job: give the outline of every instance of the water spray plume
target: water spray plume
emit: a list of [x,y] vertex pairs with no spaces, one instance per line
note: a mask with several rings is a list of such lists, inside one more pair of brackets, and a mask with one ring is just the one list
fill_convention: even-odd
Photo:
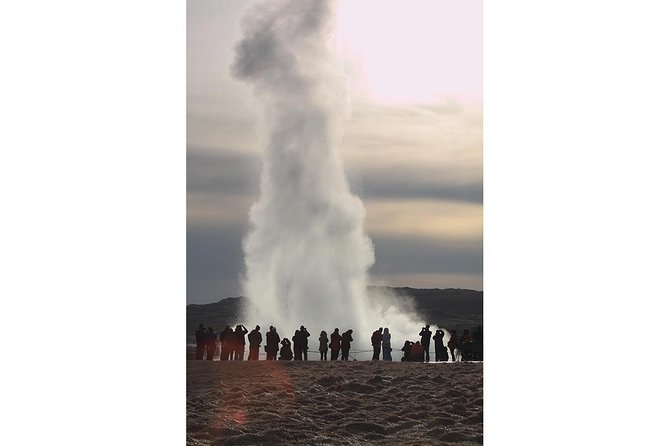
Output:
[[388,326],[395,336],[393,345],[400,345],[399,335],[415,338],[420,326],[397,307],[380,307],[367,296],[367,273],[374,261],[373,244],[364,231],[365,210],[362,201],[351,192],[336,145],[341,135],[341,124],[347,110],[348,98],[344,73],[334,51],[335,2],[320,0],[274,0],[257,2],[249,8],[241,23],[243,36],[237,45],[233,72],[236,77],[251,84],[263,110],[263,166],[259,199],[250,210],[251,229],[244,242],[246,272],[243,281],[243,293],[248,297],[244,320],[278,327],[281,337],[288,337],[302,324],[314,333],[339,327],[342,332],[352,327],[359,347],[367,345],[371,332],[381,326]]

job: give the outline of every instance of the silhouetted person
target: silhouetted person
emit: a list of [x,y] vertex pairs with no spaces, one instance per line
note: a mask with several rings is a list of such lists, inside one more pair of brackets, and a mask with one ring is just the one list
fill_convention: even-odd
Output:
[[450,331],[451,336],[447,344],[448,347],[450,351],[451,356],[451,360],[454,361],[456,360],[455,351],[458,347],[458,339],[455,328],[454,330]]
[[392,361],[391,350],[392,352],[391,345],[391,335],[387,326],[383,331],[382,335],[382,339],[383,361]]
[[265,350],[267,354],[266,360],[276,360],[277,354],[279,350],[280,337],[276,331],[276,327],[270,326],[270,331],[266,333],[266,343]]
[[472,336],[470,335],[470,331],[467,329],[465,329],[462,336],[461,336],[459,341],[460,345],[460,349],[462,353],[462,361],[468,361],[472,360],[473,348],[474,345]]
[[294,350],[295,357],[294,358],[295,361],[301,361],[302,359],[302,337],[299,330],[295,330],[294,336],[292,338]]
[[402,347],[401,351],[405,352],[404,353],[403,358],[402,356],[401,361],[405,362],[406,361],[411,361],[411,352],[413,344],[413,342],[406,340],[403,347]]
[[423,362],[424,360],[424,349],[421,341],[417,341],[412,344],[411,351],[411,355],[412,361],[417,362]]
[[240,324],[241,325],[237,325],[234,332],[236,341],[235,344],[235,352],[234,359],[239,361],[243,360],[243,356],[246,342],[245,341],[245,335],[249,332],[244,325]]
[[208,327],[207,332],[205,336],[205,340],[207,355],[207,360],[212,360],[216,349],[216,341],[217,337],[212,327]]
[[342,361],[348,361],[349,357],[349,351],[351,347],[351,344],[353,341],[352,335],[353,331],[351,328],[342,335],[341,343]]
[[478,327],[472,332],[473,346],[473,350],[472,354],[474,358],[478,360],[483,361],[483,349],[484,345],[483,340],[483,332],[482,327]]
[[424,352],[424,361],[429,363],[429,346],[432,333],[429,329],[431,327],[428,325],[426,325],[419,334],[421,337],[420,343],[423,348]]
[[201,324],[199,324],[199,328],[195,331],[196,345],[196,351],[195,360],[202,360],[204,356],[206,344],[205,345],[206,332],[204,326]]
[[444,346],[443,339],[445,334],[443,330],[437,329],[433,337],[435,346],[435,360],[439,362],[440,361],[446,361],[447,357]]
[[289,361],[293,359],[293,354],[291,349],[291,345],[290,341],[286,338],[285,338],[281,341],[281,345],[280,354],[279,360],[285,360]]
[[373,355],[372,360],[380,360],[380,355],[382,339],[382,328],[377,329],[379,330],[374,331],[371,337],[371,341],[373,349]]
[[339,329],[335,328],[334,332],[330,336],[330,342],[329,346],[331,350],[331,360],[337,360],[338,358],[341,346],[341,341],[342,337],[339,333]]
[[303,346],[302,344],[303,352],[303,357],[304,361],[307,361],[308,343],[308,337],[310,337],[310,334],[304,326],[301,326],[300,330],[303,341]]
[[237,337],[234,330],[231,327],[226,334],[226,344],[228,345],[227,349],[229,360],[234,360],[236,355],[237,347]]
[[221,342],[221,361],[229,360],[234,358],[231,357],[234,353],[235,348],[234,333],[228,324],[227,324],[223,331],[220,333],[219,338]]
[[320,332],[319,342],[320,361],[325,361],[327,360],[328,342],[328,338],[327,333],[324,330]]
[[253,330],[248,334],[249,346],[249,353],[248,360],[259,360],[259,351],[262,340],[262,336],[260,332],[260,326],[257,325],[254,330]]
[[300,330],[296,330],[295,334],[293,338],[293,342],[295,351],[295,360],[307,360],[308,341],[309,333],[304,326],[300,326]]

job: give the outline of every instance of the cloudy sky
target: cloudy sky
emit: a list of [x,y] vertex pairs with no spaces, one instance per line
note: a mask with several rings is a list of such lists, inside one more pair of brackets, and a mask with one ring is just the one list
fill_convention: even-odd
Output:
[[[338,41],[351,81],[351,112],[345,124],[340,148],[352,190],[363,199],[367,212],[366,228],[375,246],[376,262],[370,272],[371,283],[389,286],[482,288],[483,235],[482,176],[482,1],[424,0],[409,3],[396,0],[342,0],[339,15]],[[240,276],[243,272],[242,240],[248,230],[248,210],[258,195],[261,165],[258,126],[259,109],[248,86],[232,78],[230,71],[234,45],[239,37],[238,21],[249,0],[188,0],[187,77],[188,273],[188,303],[204,303],[240,295]]]

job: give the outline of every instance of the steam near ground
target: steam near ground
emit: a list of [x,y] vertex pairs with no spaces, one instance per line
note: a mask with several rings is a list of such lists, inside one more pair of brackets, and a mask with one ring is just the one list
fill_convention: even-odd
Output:
[[341,333],[352,327],[354,337],[367,339],[376,328],[389,327],[394,339],[416,339],[422,322],[397,304],[391,304],[393,297],[370,300],[366,293],[367,273],[374,261],[373,244],[364,231],[365,210],[362,201],[351,193],[337,147],[341,134],[341,123],[348,112],[349,100],[341,59],[336,55],[334,38],[336,1],[331,0],[267,0],[255,2],[247,11],[241,22],[243,37],[236,47],[236,57],[232,69],[237,78],[251,85],[263,109],[262,130],[263,166],[260,197],[250,211],[251,230],[244,242],[246,274],[243,280],[244,294],[250,299],[244,320],[277,327],[282,336],[289,335],[302,324],[313,334],[322,328],[329,332],[337,326]]

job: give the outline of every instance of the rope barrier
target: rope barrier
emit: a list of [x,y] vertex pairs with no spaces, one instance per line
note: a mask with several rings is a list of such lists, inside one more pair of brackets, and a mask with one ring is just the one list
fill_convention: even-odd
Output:
[[[366,353],[373,353],[375,350],[355,350],[351,349],[349,352],[349,356],[353,356],[353,360],[357,361],[358,360],[356,356],[357,354]],[[242,355],[242,360],[247,362],[248,358],[248,354],[250,353],[250,349],[245,345],[244,351]],[[220,358],[221,352],[218,344],[214,353],[214,360],[221,360]],[[261,348],[259,352],[259,360],[266,360],[268,354]],[[318,354],[318,358],[320,355],[320,350],[307,350],[307,354],[308,353]],[[187,347],[191,347],[195,349],[197,345],[191,344],[187,344]],[[341,362],[341,351],[336,360]],[[331,352],[331,348],[327,350],[328,356]],[[206,352],[205,350],[204,358],[206,358]],[[453,361],[442,361],[445,362],[455,362]],[[277,361],[279,355],[277,351]],[[315,359],[315,361],[319,361],[321,359]],[[327,361],[331,361],[328,358]],[[454,361],[457,362],[462,362],[460,361]]]

